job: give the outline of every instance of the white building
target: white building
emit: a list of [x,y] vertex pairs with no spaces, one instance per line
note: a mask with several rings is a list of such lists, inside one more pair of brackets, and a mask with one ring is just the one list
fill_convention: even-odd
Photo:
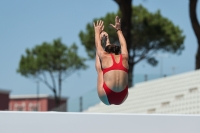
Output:
[[101,103],[98,104],[85,110],[84,112],[88,112],[111,113],[150,113],[163,114],[161,113],[168,114],[200,114],[200,70],[196,70],[196,71],[189,72],[172,76],[162,78],[154,80],[144,82],[136,84],[135,86],[129,89],[129,95],[126,101],[121,105],[114,105],[108,106]]

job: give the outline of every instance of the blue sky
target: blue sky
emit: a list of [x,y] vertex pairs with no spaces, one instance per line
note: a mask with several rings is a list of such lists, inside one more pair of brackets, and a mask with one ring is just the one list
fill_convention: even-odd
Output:
[[[57,1],[49,0],[40,0],[31,1],[23,0],[13,1],[15,0],[7,1],[0,0],[0,5],[0,89],[10,90],[12,94],[36,94],[36,83],[35,81],[21,76],[20,74],[16,73],[21,55],[25,53],[25,48],[33,48],[35,45],[40,44],[45,41],[50,42],[54,39],[61,38],[66,45],[70,45],[75,42],[79,47],[78,53],[80,56],[87,57],[84,47],[82,46],[78,35],[81,30],[85,30],[86,23],[91,23],[93,19],[105,16],[109,12],[115,12],[119,9],[117,5],[113,0],[100,0],[102,1],[91,0],[79,1],[75,0],[71,1],[61,0]],[[133,0],[133,4],[137,5],[141,4],[151,12],[154,12],[160,9],[162,15],[171,20],[174,24],[179,26],[183,30],[186,37],[184,44],[185,45],[185,49],[180,56],[168,54],[168,56],[162,58],[163,62],[162,73],[169,75],[173,74],[172,68],[174,65],[176,68],[174,74],[178,74],[194,70],[195,66],[195,57],[197,46],[197,41],[191,26],[189,16],[189,0],[176,1],[174,0]],[[95,61],[88,61],[89,69],[75,73],[63,82],[63,88],[62,95],[67,96],[72,98],[77,97],[91,90],[95,89],[96,86],[97,76],[94,66]],[[144,61],[137,64],[134,71],[136,75],[147,74],[160,74],[160,63],[155,67],[150,66]],[[45,94],[52,94],[52,92],[44,85],[40,83],[40,93]],[[198,12],[200,12],[200,6],[198,2]],[[200,18],[199,13],[197,18]]]

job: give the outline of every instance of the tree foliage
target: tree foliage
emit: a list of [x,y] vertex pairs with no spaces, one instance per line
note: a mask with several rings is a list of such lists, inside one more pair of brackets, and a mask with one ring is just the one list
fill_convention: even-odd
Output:
[[[87,65],[83,62],[87,59],[77,56],[77,51],[78,47],[74,44],[69,47],[62,43],[60,39],[55,39],[52,43],[44,42],[40,45],[38,45],[31,49],[26,49],[26,54],[21,56],[21,58],[17,72],[24,76],[28,78],[34,78],[42,82],[46,85],[53,91],[56,103],[59,104],[60,100],[62,85],[62,81],[64,80],[76,71],[79,70],[88,68],[87,67]],[[51,85],[48,81],[48,79],[51,79]],[[58,88],[57,86],[56,84],[58,84]]]
[[[154,13],[149,12],[147,9],[140,5],[138,6],[133,6],[132,9],[132,16],[131,20],[132,26],[131,24],[132,29],[130,29],[131,31],[131,35],[132,39],[131,44],[127,44],[129,49],[128,48],[129,54],[129,64],[130,68],[134,68],[133,66],[142,60],[146,60],[149,64],[154,66],[156,65],[158,61],[157,62],[156,58],[152,55],[157,53],[158,52],[168,52],[174,54],[181,54],[181,52],[184,48],[183,43],[185,36],[183,35],[183,31],[177,26],[174,25],[170,20],[166,18],[161,15],[160,11],[158,11]],[[109,35],[111,43],[119,43],[117,35],[115,31],[109,25],[110,23],[114,23],[114,19],[116,15],[122,16],[121,15],[120,11],[116,13],[108,13],[105,17],[99,18],[94,19],[92,22],[87,24],[86,26],[86,30],[84,31],[80,31],[79,36],[83,46],[85,46],[87,52],[89,57],[93,59],[95,56],[95,42],[94,37],[93,22],[100,19],[104,21],[105,29],[104,27],[105,30]]]

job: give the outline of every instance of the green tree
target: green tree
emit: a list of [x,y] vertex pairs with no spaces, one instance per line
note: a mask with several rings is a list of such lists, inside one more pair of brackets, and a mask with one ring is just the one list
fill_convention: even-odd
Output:
[[[147,12],[149,11],[140,5],[132,7],[131,27],[131,36],[132,40],[130,44],[127,42],[129,54],[129,88],[133,85],[132,81],[133,78],[134,66],[142,60],[146,60],[151,66],[156,66],[158,61],[157,62],[156,58],[152,55],[158,52],[166,52],[174,54],[181,54],[181,52],[184,48],[183,43],[185,37],[182,31],[179,27],[174,25],[171,21],[161,15],[159,11],[153,13]],[[79,36],[82,43],[85,47],[89,57],[93,59],[95,56],[95,46],[94,37],[93,22],[100,19],[104,21],[105,26],[104,30],[108,32],[110,39],[111,43],[118,43],[118,39],[116,34],[112,27],[108,26],[110,23],[114,23],[114,19],[116,15],[121,16],[121,11],[117,13],[109,13],[104,17],[92,20],[94,21],[86,25],[86,31],[80,31]]]
[[196,9],[197,7],[197,1],[199,0],[189,0],[189,6],[190,18],[193,29],[197,39],[198,46],[196,56],[196,62],[195,69],[200,69],[200,27],[197,17]]
[[[87,65],[83,62],[87,59],[77,56],[77,51],[78,47],[74,44],[69,47],[62,43],[60,39],[55,39],[52,43],[44,42],[40,45],[38,45],[31,49],[26,49],[26,54],[21,56],[21,58],[17,72],[24,76],[28,78],[33,78],[38,80],[43,83],[53,92],[55,100],[56,105],[58,106],[60,102],[62,86],[62,81],[64,80],[76,71],[82,69],[86,69]],[[48,82],[48,79],[52,80],[50,81],[52,82]]]

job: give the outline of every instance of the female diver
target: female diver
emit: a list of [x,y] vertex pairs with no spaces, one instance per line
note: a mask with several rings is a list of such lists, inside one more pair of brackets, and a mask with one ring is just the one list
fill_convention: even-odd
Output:
[[[116,15],[115,21],[115,25],[111,24],[110,25],[115,29],[119,39],[119,42],[121,46],[118,46],[114,44],[110,44],[109,38],[107,32],[103,31],[104,27],[103,21],[97,21],[96,24],[94,23],[95,36],[96,56],[96,61],[95,66],[98,74],[97,85],[98,94],[100,99],[104,104],[109,105],[113,104],[118,105],[122,104],[126,99],[128,95],[128,67],[129,69],[128,60],[128,54],[126,42],[121,30],[121,26],[119,17],[117,16]],[[106,45],[104,50],[102,46],[101,42],[104,37],[106,40]]]

